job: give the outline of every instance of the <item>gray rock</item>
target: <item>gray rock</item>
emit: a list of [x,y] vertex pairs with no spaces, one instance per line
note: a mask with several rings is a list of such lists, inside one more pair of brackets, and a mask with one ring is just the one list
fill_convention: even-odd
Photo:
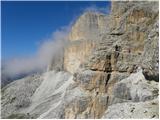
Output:
[[31,97],[34,93],[43,80],[41,76],[39,75],[33,75],[28,77],[27,77],[13,82],[9,84],[2,89],[1,106],[2,104],[2,118],[6,118],[6,117],[11,115],[14,114],[18,114],[16,113],[21,112],[21,110],[30,106],[31,102]]
[[109,106],[104,115],[102,118],[103,119],[142,119],[147,118],[152,119],[150,118],[158,119],[159,117],[159,106],[158,108],[159,104],[158,99],[153,99],[155,100],[150,101],[134,103],[135,102],[129,102],[113,104],[114,105]]
[[128,78],[124,79],[119,82],[115,84],[114,89],[113,95],[115,95],[115,97],[123,99],[130,100],[135,102],[144,101],[150,100],[156,98],[158,95],[158,83],[157,83],[153,81],[149,83],[149,81],[148,83],[142,73],[142,70],[139,71],[139,72],[131,74]]
[[65,118],[69,119],[82,118],[143,118],[158,118],[158,97],[159,87],[158,89],[159,74],[158,67],[159,63],[158,40],[159,36],[158,31],[159,26],[158,21],[158,2],[146,1],[113,1],[110,15],[101,14],[99,13],[89,12],[82,14],[72,27],[69,37],[70,41],[65,49],[61,50],[61,53],[54,58],[48,68],[48,71],[41,75],[40,78],[28,77],[18,81],[12,82],[2,89],[2,118],[6,118],[10,117],[17,118],[51,118],[49,119],[58,118]]

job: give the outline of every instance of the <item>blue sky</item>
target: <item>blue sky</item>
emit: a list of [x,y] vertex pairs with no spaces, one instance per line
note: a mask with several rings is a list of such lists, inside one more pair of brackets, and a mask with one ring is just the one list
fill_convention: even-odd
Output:
[[[75,2],[72,1],[68,2],[63,2],[61,1],[57,2],[53,1],[39,2],[27,1],[29,2],[20,1],[22,2],[13,2],[9,1],[11,2],[2,2],[1,5],[1,13],[2,19],[1,23],[2,31],[2,59],[8,59],[13,57],[29,55],[35,54],[38,48],[40,42],[50,37],[53,32],[58,29],[64,26],[66,26],[84,11],[84,9],[89,8],[87,7],[95,6],[99,8],[105,8],[110,7],[110,2],[106,2],[98,1],[100,2],[91,1],[85,2],[87,1]],[[107,13],[107,8],[106,11]]]

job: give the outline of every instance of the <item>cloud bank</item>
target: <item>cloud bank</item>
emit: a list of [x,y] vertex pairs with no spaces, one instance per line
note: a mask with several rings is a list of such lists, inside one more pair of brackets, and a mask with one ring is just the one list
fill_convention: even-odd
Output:
[[64,27],[59,30],[55,31],[50,39],[48,39],[41,43],[41,44],[36,54],[33,56],[20,57],[9,60],[4,62],[3,69],[3,73],[6,75],[11,77],[14,76],[22,74],[26,74],[34,71],[45,70],[47,69],[47,67],[52,60],[59,52],[63,50],[63,48],[67,45],[68,41],[68,35],[70,27]]

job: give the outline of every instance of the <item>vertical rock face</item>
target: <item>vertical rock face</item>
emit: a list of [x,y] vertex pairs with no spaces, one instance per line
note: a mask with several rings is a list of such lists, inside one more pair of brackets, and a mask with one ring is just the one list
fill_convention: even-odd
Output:
[[[12,112],[18,116],[21,113],[29,115],[29,117],[38,118],[67,118],[65,119],[74,118],[111,118],[158,118],[158,94],[159,90],[158,86],[159,78],[159,70],[158,72],[159,60],[158,41],[159,35],[158,28],[159,30],[158,17],[158,2],[144,1],[139,2],[137,1],[117,1],[112,2],[112,6],[110,15],[106,15],[98,13],[88,12],[79,17],[73,26],[69,35],[70,44],[63,51],[57,61],[61,63],[60,70],[64,70],[67,72],[55,72],[50,70],[55,69],[55,68],[50,69],[46,74],[42,83],[37,85],[38,88],[34,87],[34,91],[30,96],[30,103],[27,107],[23,105],[14,113],[12,102],[10,103],[5,103],[6,100],[2,101],[4,110],[12,108],[10,112],[5,114],[2,118],[7,118]],[[17,85],[11,85],[4,89],[1,97],[10,96],[17,102],[17,94],[12,95],[6,92]],[[58,62],[52,61],[54,65]]]
[[85,13],[78,18],[78,19],[73,26],[71,30],[71,32],[69,36],[69,38],[71,41],[82,40],[89,40],[87,39],[94,40],[95,40],[100,37],[98,37],[99,33],[104,32],[105,29],[107,29],[106,26],[107,21],[107,17],[104,14],[91,12],[87,12]]
[[96,43],[100,37],[100,34],[104,32],[107,28],[106,24],[108,21],[107,17],[103,14],[95,13],[91,12],[87,12],[80,16],[79,18],[75,23],[72,28],[69,36],[70,44],[65,50],[64,61],[64,66],[66,70],[72,73],[74,73],[85,60],[85,59],[89,57],[92,51],[95,47]]
[[[94,48],[91,53],[83,62],[79,62],[81,65],[74,70],[74,80],[78,85],[80,87],[90,94],[90,104],[85,104],[86,109],[82,112],[86,113],[88,118],[101,118],[103,114],[108,107],[113,104],[130,101],[130,102],[134,102],[147,101],[154,99],[158,96],[157,92],[158,92],[157,84],[155,82],[147,83],[145,79],[150,80],[158,81],[158,50],[158,26],[157,22],[158,18],[158,7],[157,2],[138,2],[130,1],[128,2],[112,2],[112,8],[111,13],[107,20],[109,22],[105,25],[109,27],[107,29],[105,28],[98,38],[98,41],[94,42]],[[75,111],[71,113],[74,118],[87,118],[83,115]],[[81,35],[81,39],[84,40],[88,34],[92,39],[92,35],[90,33]],[[78,40],[78,34],[74,34]],[[75,106],[71,104],[73,111]],[[151,40],[150,34],[154,35]],[[87,30],[83,27],[83,31]],[[146,58],[147,54],[149,59]],[[132,88],[133,84],[136,85]],[[87,23],[88,25],[91,23]],[[135,83],[131,83],[134,81]]]
[[69,46],[65,49],[64,54],[64,69],[72,73],[74,73],[85,60],[91,53],[91,52],[95,45],[94,44],[90,39],[90,41],[88,40],[82,41],[84,40],[79,40],[71,42]]

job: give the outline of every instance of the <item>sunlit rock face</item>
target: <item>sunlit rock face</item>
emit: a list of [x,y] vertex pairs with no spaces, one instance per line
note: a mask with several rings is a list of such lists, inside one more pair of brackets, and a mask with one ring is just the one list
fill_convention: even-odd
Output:
[[65,49],[64,54],[64,69],[72,73],[73,73],[78,69],[82,62],[83,63],[86,59],[90,54],[91,54],[92,50],[95,46],[94,42],[90,40],[91,41],[87,40],[79,40],[71,42],[69,46]]
[[[158,96],[157,91],[157,84],[154,82],[148,83],[144,81],[148,80],[152,80],[156,81],[159,79],[157,75],[158,75],[158,33],[158,9],[157,2],[112,2],[112,11],[108,20],[107,28],[104,33],[103,32],[96,43],[95,47],[92,51],[92,54],[83,62],[81,64],[79,69],[75,71],[74,77],[74,81],[84,90],[92,95],[89,103],[92,103],[92,105],[87,104],[87,114],[84,109],[84,113],[86,113],[89,118],[101,118],[103,114],[108,107],[113,104],[125,102],[129,101],[132,102],[148,101],[154,99]],[[132,76],[135,76],[131,81],[138,81],[134,87],[130,87],[135,83],[129,82]],[[76,116],[75,113],[79,116],[77,111],[71,112],[72,116]],[[99,102],[101,97],[104,97],[105,102]],[[149,37],[153,31],[153,40]],[[150,56],[148,61],[146,55]],[[103,106],[100,110],[98,106]],[[152,44],[149,48],[149,43]],[[74,111],[74,104],[72,108]],[[142,91],[144,87],[145,91]],[[125,81],[124,83],[120,81]],[[97,106],[93,106],[96,104]],[[142,71],[139,73],[137,72]]]
[[[122,50],[125,50],[125,48],[129,49],[131,53],[139,55],[138,59],[136,58],[137,62],[138,60],[139,62],[135,64],[141,64],[142,68],[145,68],[144,73],[146,73],[147,78],[145,79],[151,79],[154,75],[154,79],[158,79],[158,57],[158,42],[157,40],[159,35],[158,32],[158,27],[159,29],[158,22],[158,13],[159,15],[158,9],[158,5],[156,1],[155,2],[151,1],[141,2],[129,1],[131,2],[112,2],[112,18],[113,20],[110,25],[111,25],[111,33],[114,34],[122,34],[121,37],[123,42],[126,42],[126,45],[122,43]],[[152,67],[152,70],[148,69]],[[139,56],[140,57],[142,58],[140,60]]]
[[78,19],[73,26],[69,35],[70,44],[69,45],[65,50],[64,57],[64,69],[72,73],[73,73],[79,68],[80,64],[84,63],[85,60],[90,56],[93,49],[94,49],[96,44],[101,37],[100,35],[106,30],[108,29],[106,25],[109,21],[108,17],[103,14],[91,12],[86,12],[78,18]]
[[86,40],[91,39],[96,40],[96,38],[98,38],[99,33],[104,32],[105,29],[107,29],[106,22],[107,24],[107,18],[104,14],[93,12],[87,12],[85,13],[78,18],[78,19],[73,26],[71,30],[71,32],[69,36],[69,38],[71,41],[82,40]]
[[[99,13],[87,12],[81,15],[72,27],[69,37],[69,43],[58,59],[47,72],[41,75],[41,81],[35,83],[32,91],[27,91],[31,88],[27,86],[33,82],[23,82],[28,80],[24,79],[23,81],[16,81],[3,89],[2,98],[3,98],[2,105],[3,112],[2,117],[5,118],[15,118],[22,116],[25,118],[62,118],[66,119],[75,118],[81,118],[85,119],[90,118],[159,118],[158,107],[158,94],[159,90],[158,86],[159,80],[159,73],[158,68],[159,62],[158,41],[159,35],[158,28],[159,30],[158,17],[158,2],[153,2],[149,1],[143,2],[128,1],[126,2],[122,1],[120,2],[116,1],[112,3],[111,13],[108,15],[101,14]],[[24,100],[21,107],[16,108],[19,100],[24,95],[26,95],[30,102]],[[20,85],[25,86],[26,94],[24,91],[20,92]],[[55,72],[56,67],[55,66],[62,68]],[[11,92],[13,89],[17,93]],[[10,111],[7,114],[6,110]]]

